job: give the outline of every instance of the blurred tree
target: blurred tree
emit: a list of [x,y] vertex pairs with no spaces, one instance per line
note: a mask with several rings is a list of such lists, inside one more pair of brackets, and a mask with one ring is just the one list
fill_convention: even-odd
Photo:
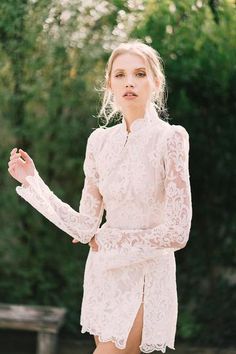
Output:
[[209,0],[209,5],[211,9],[214,16],[214,18],[217,24],[218,23],[219,23],[218,9],[219,1],[217,0]]

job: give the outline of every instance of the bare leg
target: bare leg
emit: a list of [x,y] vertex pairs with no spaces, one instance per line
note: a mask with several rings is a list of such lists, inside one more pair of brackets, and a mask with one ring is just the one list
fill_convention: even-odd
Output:
[[98,336],[94,335],[94,338],[96,346],[98,346],[99,342]]
[[142,302],[139,309],[132,327],[128,337],[127,342],[126,349],[121,350],[121,349],[116,348],[114,343],[110,341],[111,342],[102,343],[104,342],[99,342],[97,336],[95,336],[95,342],[98,341],[97,347],[93,353],[94,354],[139,354],[141,353],[139,347],[141,343],[142,334],[143,322],[143,304]]

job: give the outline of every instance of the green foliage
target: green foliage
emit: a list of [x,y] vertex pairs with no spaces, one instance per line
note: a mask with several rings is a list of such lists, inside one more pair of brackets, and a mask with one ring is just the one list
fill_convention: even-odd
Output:
[[[188,130],[190,137],[190,173],[193,202],[193,221],[189,243],[185,249],[176,253],[179,302],[178,338],[201,344],[225,346],[234,344],[236,298],[235,293],[235,237],[236,223],[234,215],[235,188],[235,155],[236,147],[234,114],[235,110],[236,52],[235,43],[236,25],[233,1],[219,1],[213,9],[206,2],[185,0],[177,2],[148,0],[135,2],[115,0],[106,5],[109,10],[104,12],[96,0],[93,5],[100,18],[87,20],[86,36],[83,40],[73,41],[75,31],[83,31],[83,23],[69,20],[62,23],[59,16],[67,9],[58,2],[39,1],[3,0],[0,5],[0,184],[1,225],[0,252],[0,301],[12,303],[31,303],[66,306],[69,311],[65,329],[70,333],[78,333],[79,317],[83,287],[83,273],[88,247],[84,245],[71,245],[71,238],[54,226],[17,195],[14,189],[16,185],[7,172],[7,164],[12,147],[22,147],[31,155],[41,176],[58,197],[78,210],[83,181],[83,161],[87,136],[98,123],[93,117],[99,110],[99,96],[96,89],[102,79],[105,62],[110,51],[116,44],[128,38],[141,38],[159,51],[164,61],[169,93],[168,106],[171,124],[181,124]],[[76,14],[82,18],[86,14],[93,17],[92,6],[82,9],[74,1]]]

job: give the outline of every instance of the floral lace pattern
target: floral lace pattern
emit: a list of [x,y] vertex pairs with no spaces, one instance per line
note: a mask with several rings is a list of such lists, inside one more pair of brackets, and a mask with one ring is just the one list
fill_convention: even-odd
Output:
[[[88,139],[84,164],[85,180],[78,212],[62,201],[49,189],[35,169],[34,176],[27,176],[29,186],[16,186],[16,192],[53,223],[72,237],[83,243],[88,243],[94,235],[99,247],[98,252],[89,251],[84,273],[84,293],[81,311],[81,333],[87,332],[99,336],[100,342],[113,341],[117,348],[124,349],[136,315],[142,303],[144,307],[142,337],[140,348],[145,354],[157,350],[165,353],[167,346],[174,350],[177,315],[176,265],[174,252],[184,247],[188,241],[192,215],[190,181],[188,169],[189,139],[187,131],[181,126],[162,121],[153,110],[132,123],[128,135],[125,121],[110,128],[99,128],[92,132]],[[106,213],[106,222],[100,227],[104,209]]]
[[84,165],[85,178],[80,205],[79,212],[77,212],[67,204],[60,200],[47,186],[39,175],[38,171],[35,168],[34,176],[25,177],[29,185],[28,187],[18,186],[16,188],[16,192],[42,214],[61,229],[74,238],[83,243],[88,243],[94,235],[101,221],[104,209],[102,198],[97,187],[98,177],[94,167],[94,161],[93,152],[94,146],[91,142],[91,136],[88,140]]
[[188,135],[185,129],[179,126],[175,126],[171,131],[166,140],[166,147],[164,155],[165,165],[164,193],[163,214],[163,222],[156,226],[150,229],[139,230],[126,230],[109,227],[105,224],[95,235],[99,247],[99,251],[103,253],[103,259],[106,269],[118,267],[154,258],[159,255],[160,251],[171,249],[177,250],[185,247],[189,236],[192,215],[191,200],[188,167]]

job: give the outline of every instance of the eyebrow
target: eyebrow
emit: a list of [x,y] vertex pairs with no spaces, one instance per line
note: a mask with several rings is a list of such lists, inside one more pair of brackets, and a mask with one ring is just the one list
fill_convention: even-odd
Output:
[[[142,67],[138,68],[133,69],[136,71],[141,70],[146,70],[146,68]],[[123,69],[119,68],[114,71],[114,72],[121,71],[126,71]]]

